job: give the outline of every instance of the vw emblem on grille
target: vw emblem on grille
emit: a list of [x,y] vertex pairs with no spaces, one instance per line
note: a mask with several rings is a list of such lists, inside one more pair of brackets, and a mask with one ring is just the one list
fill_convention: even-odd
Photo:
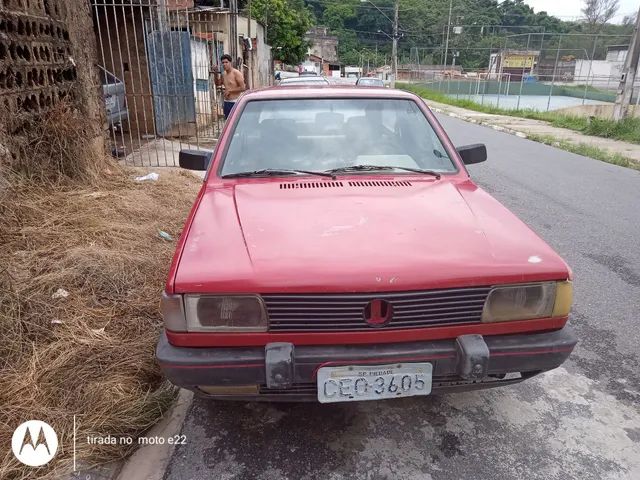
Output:
[[368,325],[375,327],[380,327],[386,325],[391,320],[393,313],[393,307],[388,301],[375,299],[367,304],[364,310],[364,318]]

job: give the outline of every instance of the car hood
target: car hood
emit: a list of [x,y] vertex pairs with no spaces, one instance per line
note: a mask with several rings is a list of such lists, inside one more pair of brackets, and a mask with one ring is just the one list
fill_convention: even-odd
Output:
[[186,237],[174,282],[175,292],[255,292],[259,293],[292,292],[396,291],[562,279],[569,276],[568,266],[547,244],[497,201],[470,181],[429,180],[414,181],[343,181],[339,182],[264,181],[241,182],[207,188],[203,194]]

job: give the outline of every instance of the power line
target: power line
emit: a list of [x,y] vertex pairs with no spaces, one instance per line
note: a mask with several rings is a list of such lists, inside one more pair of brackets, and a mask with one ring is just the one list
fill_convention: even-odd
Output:
[[[426,29],[419,32],[415,31],[411,31],[401,30],[404,37],[415,38],[421,38],[425,36],[442,36],[442,29],[438,30],[428,30]],[[365,34],[376,35],[385,35],[385,33],[376,32],[372,31],[354,29],[345,27],[340,29],[339,31],[346,31]],[[521,27],[501,26],[506,29],[513,28],[524,28],[526,27]],[[550,37],[554,35],[561,35],[563,34],[545,33]],[[500,26],[489,26],[485,25],[485,28],[498,27]],[[486,34],[487,38],[491,34]],[[526,33],[522,35],[527,35]]]
[[[324,5],[333,6],[345,6],[344,2],[333,0],[305,0],[306,3],[316,3]],[[375,10],[377,9],[364,3],[361,4],[347,5],[348,6],[352,6],[356,8],[362,8],[370,10]],[[393,11],[394,7],[381,6],[383,7],[378,7],[382,10],[386,10]],[[414,9],[408,9],[399,9],[399,12],[403,12],[414,11]]]

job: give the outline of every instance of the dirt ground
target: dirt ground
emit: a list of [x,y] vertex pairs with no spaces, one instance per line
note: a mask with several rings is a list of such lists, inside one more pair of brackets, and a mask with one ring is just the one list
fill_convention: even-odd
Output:
[[[106,434],[137,437],[155,423],[172,401],[176,391],[163,382],[154,360],[153,352],[161,324],[158,303],[175,245],[201,182],[192,175],[170,169],[155,169],[160,175],[159,181],[137,182],[133,179],[150,171],[108,164],[91,182],[64,182],[48,185],[11,174],[5,175],[0,194],[0,308],[0,443],[9,446],[14,429],[25,420],[38,419],[49,423],[57,433],[60,445],[54,462],[36,471],[19,463],[8,449],[0,458],[0,479],[56,478],[73,467],[73,424],[75,416],[78,437]],[[126,455],[133,447],[124,445],[93,445],[79,441],[76,453],[77,463],[92,465]],[[168,233],[173,240],[162,239],[160,231]]]

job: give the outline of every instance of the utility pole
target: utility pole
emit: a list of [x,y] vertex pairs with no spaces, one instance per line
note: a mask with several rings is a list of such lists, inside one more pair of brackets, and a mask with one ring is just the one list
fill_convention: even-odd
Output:
[[[395,89],[395,83],[397,78],[398,58],[398,41],[400,37],[399,32],[399,0],[395,0],[394,11],[394,19],[392,20],[377,6],[370,0],[360,0],[361,3],[369,3],[379,11],[393,26],[393,35],[391,36],[385,32],[378,30],[378,33],[383,33],[388,37],[392,39],[392,76],[391,87]],[[385,64],[386,66],[386,59]]]
[[451,23],[452,9],[453,0],[450,0],[448,19],[447,28],[444,59],[444,64],[445,70],[448,63],[448,49]]
[[248,90],[253,88],[253,45],[251,33],[251,25],[252,21],[251,14],[251,0],[248,0],[248,11],[249,9],[248,20],[247,32],[251,48],[248,52],[248,79],[249,81],[247,86]]
[[237,58],[237,46],[238,40],[237,27],[237,23],[238,9],[237,0],[230,0],[230,14],[229,18],[230,24],[229,32],[230,50],[230,55],[232,58],[232,63],[236,68],[240,65],[235,65]]
[[399,8],[399,0],[396,0],[394,7],[393,37],[392,49],[393,61],[393,78],[391,84],[391,88],[395,88],[395,84],[397,79],[398,67],[398,30]]
[[629,107],[633,93],[633,88],[636,75],[638,68],[640,53],[640,10],[639,8],[633,35],[631,40],[618,90],[616,101],[614,107],[614,112],[613,116],[614,120],[619,121],[626,117],[629,112]]

